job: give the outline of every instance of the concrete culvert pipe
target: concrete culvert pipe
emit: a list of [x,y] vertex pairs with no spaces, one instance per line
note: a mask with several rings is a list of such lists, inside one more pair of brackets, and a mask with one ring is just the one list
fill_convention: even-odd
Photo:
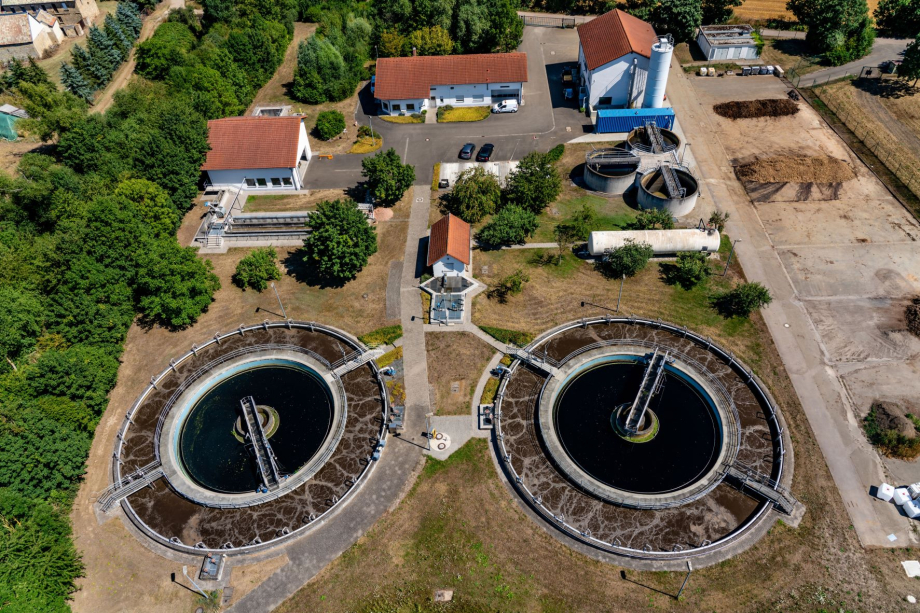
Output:
[[663,153],[667,153],[680,147],[681,140],[677,134],[670,130],[659,128],[657,130],[661,138],[661,151],[657,151],[653,150],[653,143],[645,127],[639,127],[632,130],[628,135],[626,141],[629,148],[634,151],[647,154],[652,153],[656,154]]
[[623,231],[599,231],[591,232],[588,242],[589,253],[593,256],[602,256],[606,250],[621,247],[631,240],[636,243],[647,243],[651,246],[655,255],[669,255],[682,252],[717,252],[720,245],[720,233],[713,229],[695,229],[655,230]]
[[693,209],[698,196],[699,188],[697,180],[687,171],[667,164],[662,164],[659,168],[642,176],[639,180],[637,195],[637,202],[641,208],[653,208],[668,211],[673,217],[681,217],[690,213]]
[[583,175],[584,181],[589,190],[613,195],[622,194],[634,185],[637,171],[640,165],[640,158],[621,147],[595,150],[587,153]]

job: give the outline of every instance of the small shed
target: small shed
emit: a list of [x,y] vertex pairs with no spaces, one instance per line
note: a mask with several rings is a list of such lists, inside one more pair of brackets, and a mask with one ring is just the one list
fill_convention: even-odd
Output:
[[710,25],[712,26],[700,26],[696,41],[703,53],[710,60],[756,59],[760,57],[758,39],[751,25]]
[[456,216],[449,214],[440,219],[432,225],[429,239],[427,265],[433,267],[433,277],[456,276],[464,275],[471,262],[471,229],[469,224]]

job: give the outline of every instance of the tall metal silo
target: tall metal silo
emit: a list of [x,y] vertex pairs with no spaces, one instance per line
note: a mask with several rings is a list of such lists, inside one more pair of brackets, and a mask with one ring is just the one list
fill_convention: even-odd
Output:
[[672,35],[660,36],[658,42],[652,46],[643,104],[643,108],[661,108],[663,104],[669,68],[674,47]]

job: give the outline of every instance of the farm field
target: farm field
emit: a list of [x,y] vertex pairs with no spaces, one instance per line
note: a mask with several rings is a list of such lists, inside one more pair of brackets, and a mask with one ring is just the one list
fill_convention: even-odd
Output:
[[[792,13],[786,10],[786,0],[746,0],[741,6],[734,9],[735,15],[744,19],[755,19],[759,20],[777,17],[791,17]],[[878,4],[878,0],[868,0],[870,14]]]

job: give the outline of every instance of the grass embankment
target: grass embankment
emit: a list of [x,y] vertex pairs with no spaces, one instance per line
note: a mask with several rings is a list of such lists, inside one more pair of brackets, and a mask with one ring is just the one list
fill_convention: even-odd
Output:
[[434,164],[433,169],[433,174],[431,187],[432,191],[437,191],[439,188],[439,182],[441,163],[439,162]]
[[370,347],[374,347],[384,345],[390,345],[396,340],[402,337],[403,333],[401,325],[394,325],[380,328],[358,337],[361,342]]
[[480,106],[455,108],[449,107],[442,107],[438,109],[438,123],[459,122],[472,122],[481,121],[487,118],[491,114],[491,110],[489,106]]

